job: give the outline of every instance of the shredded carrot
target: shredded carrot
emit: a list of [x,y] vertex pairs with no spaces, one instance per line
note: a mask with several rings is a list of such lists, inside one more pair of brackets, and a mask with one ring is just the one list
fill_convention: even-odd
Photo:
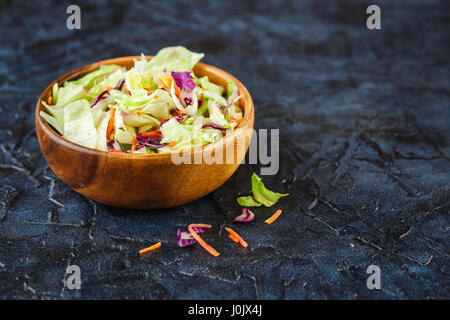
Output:
[[113,87],[105,85],[105,86],[102,87],[107,90],[110,90],[115,89]]
[[175,141],[171,141],[168,146],[169,147],[173,147],[178,143]]
[[110,118],[107,129],[107,137],[110,137],[112,133],[114,127],[115,115],[115,109],[112,107],[110,107]]
[[[161,77],[160,80],[162,83],[162,87],[167,89],[170,90],[172,85],[172,82],[174,82],[174,80],[171,76],[163,76],[165,77]],[[178,96],[180,95],[180,88],[174,83],[173,86],[174,84],[175,95]],[[157,98],[157,96],[154,97]]]
[[180,92],[181,92],[180,88],[174,83],[174,86],[175,94],[178,98],[180,96]]
[[140,112],[136,112],[137,115],[140,116],[143,114]]
[[50,105],[52,105],[53,100],[52,96],[49,96],[47,100],[47,104]]
[[209,245],[195,232],[194,228],[207,228],[207,229],[211,228],[211,225],[205,224],[189,224],[188,229],[191,234],[198,243],[206,250],[212,255],[216,257],[220,255],[214,248]]
[[157,249],[161,247],[161,242],[159,242],[151,246],[146,248],[139,251],[139,254],[143,254],[153,250]]
[[[233,240],[233,241],[238,242],[244,247],[248,247],[248,245],[240,235],[235,232],[235,231],[230,228],[226,228],[224,229],[230,233],[229,237]],[[238,241],[234,240],[237,239]]]
[[141,135],[141,136],[146,137],[151,136],[149,137],[154,137],[162,135],[160,134],[162,133],[158,130],[152,130],[154,131],[143,132]]
[[134,153],[136,150],[137,142],[138,144],[136,137],[133,137],[133,143],[131,149],[131,153]]
[[269,218],[265,220],[266,225],[267,224],[271,224],[272,223],[281,215],[282,211],[280,208],[279,210],[278,210]]
[[229,234],[229,238],[234,241],[234,242],[239,243],[239,238],[238,238],[234,235],[233,234]]
[[122,151],[114,149],[110,149],[109,152],[112,152],[121,153]]

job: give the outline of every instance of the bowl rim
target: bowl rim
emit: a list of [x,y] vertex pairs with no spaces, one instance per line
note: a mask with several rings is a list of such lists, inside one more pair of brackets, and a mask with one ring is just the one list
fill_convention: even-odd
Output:
[[[101,60],[76,68],[60,76],[49,84],[42,92],[39,97],[35,109],[35,126],[41,128],[45,135],[50,136],[55,142],[73,150],[99,156],[123,158],[150,159],[163,159],[171,157],[178,152],[171,152],[150,154],[117,152],[112,152],[95,149],[83,146],[70,141],[56,132],[40,115],[40,111],[44,111],[42,103],[51,91],[55,83],[62,84],[66,81],[74,79],[93,71],[104,65],[113,64],[129,63],[136,59],[140,59],[142,56],[125,56]],[[208,149],[219,147],[225,145],[230,139],[234,139],[240,129],[247,129],[248,125],[254,114],[254,105],[250,94],[246,87],[236,78],[229,73],[217,67],[199,61],[193,68],[200,67],[208,73],[214,73],[221,77],[225,76],[236,83],[241,97],[241,102],[244,106],[243,107],[244,116],[238,125],[231,132],[215,142],[185,150],[179,151],[178,155],[189,156],[199,152],[212,151]],[[148,55],[147,60],[151,60],[154,56]]]

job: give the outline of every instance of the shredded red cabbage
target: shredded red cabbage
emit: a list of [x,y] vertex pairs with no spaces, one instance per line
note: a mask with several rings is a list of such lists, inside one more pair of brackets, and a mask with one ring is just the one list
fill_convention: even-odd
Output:
[[169,143],[161,143],[162,137],[152,137],[148,136],[146,137],[139,135],[135,137],[136,138],[140,145],[137,149],[138,150],[139,150],[146,146],[154,148],[160,148],[168,144]]
[[91,103],[90,107],[93,108],[96,104],[102,100],[106,99],[105,95],[108,94],[109,94],[109,90],[105,90],[99,94],[95,100]]
[[245,223],[253,221],[255,217],[255,215],[251,210],[247,208],[243,208],[241,214],[235,217],[232,221],[233,222],[240,222]]
[[117,90],[122,90],[122,88],[125,82],[125,79],[123,79],[119,81],[117,85],[114,89]]
[[223,127],[214,123],[206,123],[208,124],[204,124],[202,127],[202,128],[209,127],[220,130],[225,130],[227,129]]
[[[172,117],[175,118],[178,122],[182,122],[184,120],[185,116],[186,115],[179,115],[181,116]],[[171,119],[173,118],[169,118],[167,119],[166,119],[162,121],[161,121],[160,125],[162,125]]]
[[114,140],[111,140],[107,142],[108,151],[113,150],[119,150],[123,152],[125,151],[123,150],[121,145],[119,144],[121,143],[119,143]]
[[195,83],[192,79],[189,71],[184,71],[186,72],[172,72],[171,74],[176,84],[180,89],[180,90],[184,90],[190,92],[195,88]]
[[[193,244],[197,242],[196,241],[193,237],[189,231],[183,231],[180,229],[178,229],[177,232],[177,243],[179,247],[185,247]],[[196,233],[199,234],[204,233],[204,230],[200,228],[193,228]]]

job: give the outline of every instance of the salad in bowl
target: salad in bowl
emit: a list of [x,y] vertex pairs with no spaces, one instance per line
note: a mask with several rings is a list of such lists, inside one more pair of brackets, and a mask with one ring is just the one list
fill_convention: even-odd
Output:
[[205,54],[193,52],[181,46],[163,48],[150,60],[142,54],[140,59],[135,59],[134,64],[130,69],[114,64],[104,65],[78,79],[67,81],[60,87],[56,82],[47,101],[42,101],[43,109],[39,114],[58,133],[66,139],[82,146],[107,152],[141,153],[146,154],[177,152],[215,142],[238,126],[243,117],[243,113],[239,105],[240,98],[237,85],[231,81],[226,88],[213,83],[207,76],[198,77],[193,71],[194,65],[202,59]]

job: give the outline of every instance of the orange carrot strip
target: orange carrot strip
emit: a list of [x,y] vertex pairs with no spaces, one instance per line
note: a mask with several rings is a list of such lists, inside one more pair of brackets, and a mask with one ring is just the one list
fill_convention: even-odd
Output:
[[271,224],[272,223],[281,215],[282,211],[280,208],[279,210],[278,210],[269,218],[265,220],[266,225],[267,224]]
[[171,141],[168,146],[170,147],[174,147],[177,143],[176,141]]
[[181,92],[180,88],[174,83],[174,86],[175,94],[178,98],[180,96],[180,92]]
[[115,116],[115,111],[113,107],[110,107],[110,118],[107,129],[107,137],[110,137],[114,126]]
[[161,247],[161,242],[159,242],[151,246],[146,248],[139,251],[139,254],[143,254],[153,250],[157,249]]
[[106,90],[110,90],[115,89],[111,86],[108,86],[106,85],[102,87]]
[[52,96],[49,96],[47,100],[47,104],[50,105],[52,105],[53,100]]
[[239,240],[235,235],[229,234],[229,238],[234,241],[234,242],[239,243]]
[[248,247],[248,245],[240,235],[235,232],[235,231],[230,228],[225,228],[226,232],[227,230],[233,238],[229,237],[234,241],[235,241],[234,238],[236,238],[243,247]]
[[136,150],[137,142],[138,144],[136,137],[133,137],[133,143],[131,149],[131,153],[134,153]]
[[220,255],[214,248],[209,245],[195,232],[194,228],[207,228],[207,229],[211,228],[211,225],[205,224],[189,224],[188,229],[191,234],[198,243],[206,250],[212,255],[216,257]]
[[154,131],[143,132],[141,135],[141,136],[148,137],[148,136],[153,137],[160,136],[161,134],[162,133],[158,130],[152,130]]

